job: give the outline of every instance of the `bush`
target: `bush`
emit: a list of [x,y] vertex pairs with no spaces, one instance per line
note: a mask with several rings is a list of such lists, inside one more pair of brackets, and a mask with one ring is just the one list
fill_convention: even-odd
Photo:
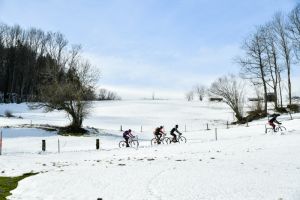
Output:
[[291,104],[286,107],[291,111],[296,112],[300,112],[300,105],[298,104]]
[[103,88],[99,90],[99,94],[97,99],[98,101],[111,100],[121,100],[121,97],[117,95],[117,93],[110,91],[106,89]]
[[263,118],[267,116],[262,110],[255,110],[247,112],[248,114],[244,119],[242,123],[245,123],[250,122],[254,120],[257,120]]
[[276,111],[280,113],[287,113],[288,112],[286,108],[282,107],[278,107],[277,109],[276,107]]
[[7,117],[10,118],[11,117],[15,117],[12,113],[11,111],[7,110],[6,110],[4,114],[6,118]]

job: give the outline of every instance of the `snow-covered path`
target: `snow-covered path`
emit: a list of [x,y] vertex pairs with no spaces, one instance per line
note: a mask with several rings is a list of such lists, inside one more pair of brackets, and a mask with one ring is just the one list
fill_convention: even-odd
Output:
[[33,154],[28,154],[16,156],[1,156],[1,168],[7,174],[18,174],[22,172],[36,171],[41,173],[23,180],[10,199],[95,199],[99,197],[112,200],[116,199],[187,199],[281,199],[300,199],[300,162],[299,158],[300,146],[300,132],[294,131],[285,135],[262,135],[215,142],[211,141],[150,148],[130,149],[119,149],[98,152],[94,151],[85,152],[37,155]]

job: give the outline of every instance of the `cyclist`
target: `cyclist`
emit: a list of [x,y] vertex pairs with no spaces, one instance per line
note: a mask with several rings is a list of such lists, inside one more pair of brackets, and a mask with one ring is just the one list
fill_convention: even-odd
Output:
[[126,147],[129,147],[129,143],[128,142],[129,138],[134,137],[131,132],[131,129],[126,130],[123,134],[123,138],[124,138],[126,143]]
[[277,117],[281,115],[279,114],[275,114],[277,113],[270,115],[270,117],[272,117],[269,121],[268,119],[268,123],[271,127],[272,125],[272,127],[274,131],[275,132],[276,132],[275,127],[275,126],[274,122],[278,124],[282,124],[281,123],[277,121]]
[[163,134],[165,134],[163,130],[164,127],[162,126],[158,127],[157,127],[154,132],[155,138],[157,139],[158,143],[159,145],[160,143],[160,141]]
[[175,127],[171,129],[170,133],[173,137],[172,141],[174,142],[178,142],[177,139],[177,137],[175,133],[176,132],[180,135],[182,135],[182,133],[178,131],[178,127],[180,126],[176,125],[175,126]]

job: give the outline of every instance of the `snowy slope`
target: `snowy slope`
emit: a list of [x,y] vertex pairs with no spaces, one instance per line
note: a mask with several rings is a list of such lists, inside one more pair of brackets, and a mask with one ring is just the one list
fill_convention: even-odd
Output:
[[[37,129],[25,129],[7,128],[3,129],[4,137],[4,155],[0,156],[0,176],[10,176],[32,171],[41,173],[21,181],[18,187],[9,199],[96,199],[100,197],[106,200],[117,200],[121,199],[136,200],[176,199],[180,200],[203,199],[234,199],[238,200],[243,199],[284,199],[300,200],[300,115],[294,115],[295,120],[289,120],[289,116],[283,116],[279,118],[287,128],[286,132],[273,134],[264,134],[265,119],[251,123],[249,127],[241,126],[234,126],[226,129],[225,123],[232,120],[232,112],[222,104],[217,104],[177,101],[161,101],[157,102],[145,101],[123,101],[119,103],[108,102],[96,104],[91,115],[84,125],[101,128],[101,134],[84,137],[68,137],[58,136],[53,132],[48,132]],[[19,124],[31,122],[59,125],[67,124],[68,120],[63,113],[58,112],[45,114],[38,111],[31,112],[23,105],[16,105],[11,108],[16,115],[21,115],[24,119],[6,119],[0,118],[1,126],[12,124]],[[187,125],[188,131],[183,133],[189,141],[185,144],[176,144],[151,147],[149,140],[152,136],[152,129],[163,123],[168,131],[174,123],[179,123],[181,130]],[[121,138],[121,132],[117,130],[121,124],[126,128],[135,126],[136,132],[142,140],[140,149],[119,149],[117,145]],[[101,151],[95,151],[95,138],[101,138]],[[47,152],[41,152],[41,139],[47,139]],[[214,124],[209,131],[205,131],[205,123]],[[61,153],[57,153],[57,144],[59,138],[61,146]],[[218,127],[218,140],[215,142],[215,131],[214,127]],[[139,128],[142,124],[144,129],[143,133],[139,133]],[[0,111],[4,112],[5,108],[1,104]]]

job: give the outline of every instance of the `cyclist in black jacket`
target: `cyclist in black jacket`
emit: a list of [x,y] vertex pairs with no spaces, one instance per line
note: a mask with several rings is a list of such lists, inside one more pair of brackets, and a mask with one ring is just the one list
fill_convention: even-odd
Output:
[[130,147],[128,141],[130,137],[134,137],[131,132],[132,132],[131,129],[126,130],[123,134],[123,138],[124,138],[126,143],[126,147]]
[[157,139],[159,145],[161,142],[162,141],[160,141],[163,134],[165,134],[163,130],[164,126],[159,126],[161,127],[157,127],[154,132],[153,132],[156,139]]
[[178,131],[178,127],[180,126],[176,125],[174,126],[176,127],[172,128],[172,131],[171,129],[170,133],[173,137],[172,141],[173,139],[173,142],[178,142],[177,139],[177,137],[175,133],[176,131],[180,136],[182,133]]
[[272,127],[274,131],[275,132],[276,132],[275,127],[275,126],[274,122],[278,124],[282,124],[281,123],[277,121],[277,117],[281,115],[279,114],[273,114],[269,116],[272,117],[268,122],[271,127],[272,125]]

